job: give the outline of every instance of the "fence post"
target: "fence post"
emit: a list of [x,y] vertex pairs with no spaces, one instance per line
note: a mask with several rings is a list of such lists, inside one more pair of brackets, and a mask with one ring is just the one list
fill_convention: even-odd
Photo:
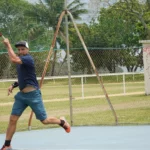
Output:
[[83,79],[83,75],[81,78],[81,82],[82,94],[82,99],[84,99],[84,86]]
[[125,73],[123,73],[123,93],[126,94],[126,90],[125,81]]
[[67,59],[68,73],[68,78],[69,90],[69,94],[70,108],[70,115],[71,125],[73,125],[73,110],[72,106],[73,108],[72,104],[73,106],[72,101],[72,89],[71,76],[71,72],[70,61],[70,57],[69,42],[69,36],[68,25],[68,21],[67,6],[67,0],[65,0],[65,8],[66,12],[65,17],[65,25],[66,29],[65,27],[66,33],[66,38],[67,52]]
[[133,71],[133,82],[135,79],[134,73],[135,74]]

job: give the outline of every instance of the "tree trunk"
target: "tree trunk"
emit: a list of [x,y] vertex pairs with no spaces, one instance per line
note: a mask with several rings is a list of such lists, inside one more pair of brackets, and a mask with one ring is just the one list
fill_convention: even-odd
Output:
[[62,67],[66,61],[67,57],[67,54],[66,54],[64,59],[63,60],[62,64],[61,65],[57,74],[59,76],[62,69]]
[[56,51],[55,49],[54,54],[52,65],[51,76],[54,76],[55,72],[55,65],[56,59],[57,49]]

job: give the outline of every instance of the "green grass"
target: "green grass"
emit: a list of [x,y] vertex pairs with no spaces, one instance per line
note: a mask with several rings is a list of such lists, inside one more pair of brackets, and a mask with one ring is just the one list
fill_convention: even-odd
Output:
[[[145,96],[144,94],[140,95],[139,94],[135,95],[131,95],[113,96],[111,98],[111,94],[123,94],[123,85],[121,81],[118,76],[118,82],[114,81],[115,78],[113,78],[113,82],[110,80],[105,81],[104,84],[116,113],[118,118],[118,125],[139,124],[150,124],[150,96]],[[115,125],[115,120],[112,112],[105,97],[98,98],[94,97],[92,98],[82,99],[81,86],[79,79],[74,79],[72,88],[73,98],[72,104],[73,120],[73,126],[86,125]],[[68,89],[67,80],[59,80],[59,82],[53,81],[45,81],[42,88],[42,95],[47,113],[51,116],[59,117],[64,115],[70,122],[70,103],[68,99]],[[13,94],[8,97],[7,94],[7,88],[11,83],[0,83],[0,87],[1,91],[0,96],[0,133],[4,133],[6,130],[9,118],[9,115],[11,111],[11,105],[6,105],[13,101],[13,97],[18,91],[18,89],[14,89]],[[99,84],[97,84],[95,79],[89,78],[85,81],[87,82],[84,86],[84,97],[93,96],[105,96]],[[144,84],[142,80],[142,76],[138,76],[134,77],[137,81],[133,81],[133,76],[128,76],[126,84],[126,93],[137,92],[144,92]],[[23,130],[27,130],[29,116],[31,111],[30,108],[27,108],[19,120],[17,131]],[[55,125],[50,125],[46,126],[42,125],[38,120],[36,120],[34,115],[32,122],[32,127],[37,129],[38,128],[48,128],[59,127]],[[108,78],[103,78],[104,81]]]
[[[114,125],[115,123],[114,116],[113,116],[109,106],[105,98],[98,98],[94,99],[78,100],[73,100],[73,122],[75,126],[82,125]],[[115,109],[116,113],[118,117],[118,122],[120,125],[129,124],[149,124],[150,122],[150,98],[149,96],[141,95],[134,95],[130,96],[111,97],[111,101]],[[67,117],[68,120],[70,120],[69,117],[70,110],[69,101],[60,101],[56,102],[46,102],[45,105],[47,112],[50,116],[53,116],[58,117],[63,115]],[[11,110],[11,106],[2,106],[4,107],[0,107],[1,115],[0,133],[3,133],[6,129],[8,123],[9,115],[9,114]],[[18,123],[18,131],[22,130],[26,130],[30,113],[30,109],[28,108],[20,119]],[[32,127],[35,128],[44,128],[44,127],[48,128],[59,127],[57,126],[51,125],[45,126],[40,123],[33,116]]]

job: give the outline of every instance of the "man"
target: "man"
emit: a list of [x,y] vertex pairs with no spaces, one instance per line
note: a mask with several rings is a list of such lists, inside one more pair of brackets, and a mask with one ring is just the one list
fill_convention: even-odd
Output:
[[11,141],[16,129],[16,125],[19,118],[23,112],[29,105],[35,114],[37,119],[41,121],[44,124],[57,124],[64,128],[66,132],[68,132],[69,133],[71,129],[69,123],[68,124],[64,117],[62,117],[58,119],[54,117],[47,117],[47,116],[43,103],[41,96],[41,94],[35,72],[35,68],[33,59],[29,53],[29,47],[27,42],[25,41],[21,41],[15,44],[15,46],[18,50],[18,56],[15,54],[8,39],[4,39],[4,43],[8,51],[9,58],[11,62],[16,64],[17,66],[18,81],[11,85],[8,89],[8,95],[10,95],[15,87],[19,86],[20,91],[15,95],[15,101],[13,105],[7,130],[5,142],[1,150],[12,150],[11,147]]

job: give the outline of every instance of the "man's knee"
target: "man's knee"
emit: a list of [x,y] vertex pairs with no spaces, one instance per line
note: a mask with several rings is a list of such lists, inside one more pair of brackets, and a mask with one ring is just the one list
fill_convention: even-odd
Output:
[[41,120],[41,121],[43,124],[47,124],[48,122],[46,118],[45,120]]
[[20,116],[12,115],[10,117],[10,123],[13,124],[14,124],[18,121],[19,117]]

